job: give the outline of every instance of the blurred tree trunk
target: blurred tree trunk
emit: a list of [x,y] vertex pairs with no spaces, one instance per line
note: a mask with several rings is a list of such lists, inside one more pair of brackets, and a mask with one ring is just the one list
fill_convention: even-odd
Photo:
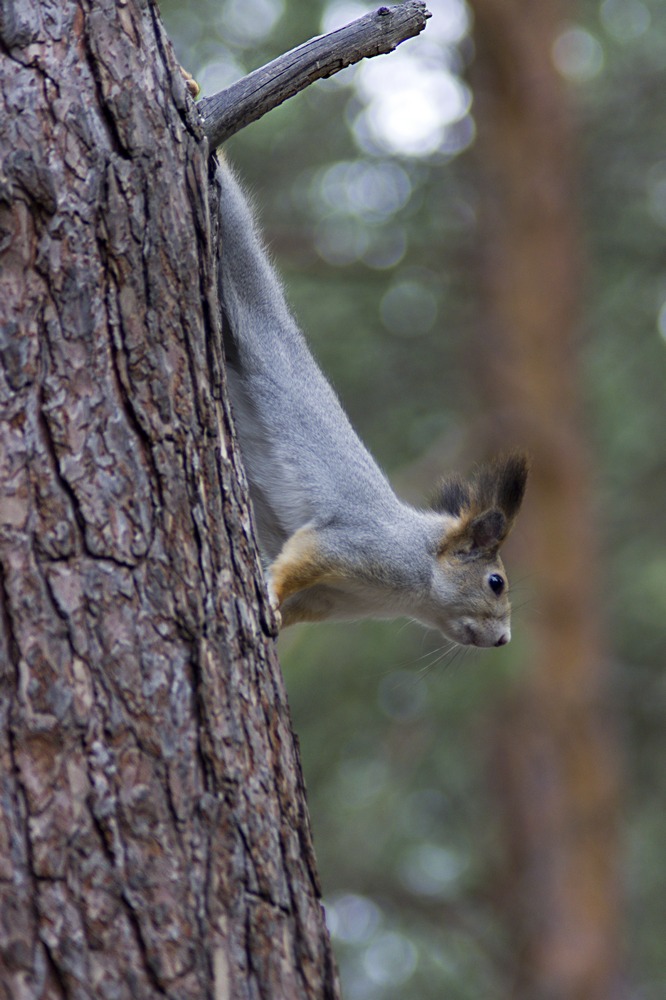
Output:
[[477,54],[474,70],[475,110],[478,129],[485,316],[475,354],[492,424],[491,445],[526,444],[534,456],[527,505],[512,546],[535,592],[530,661],[498,722],[493,781],[500,796],[511,867],[501,905],[515,935],[517,981],[510,997],[534,1000],[610,1000],[621,995],[621,954],[617,824],[618,766],[612,720],[607,703],[608,657],[602,640],[597,582],[596,526],[589,493],[591,470],[581,425],[576,356],[580,293],[581,253],[570,114],[563,84],[552,63],[552,45],[567,12],[560,0],[473,0]]
[[321,907],[300,769],[281,676],[262,605],[263,594],[225,398],[216,289],[216,236],[209,205],[207,155],[154,4],[145,0],[25,1],[0,8],[1,181],[0,185],[0,996],[4,998],[321,998],[339,995]]

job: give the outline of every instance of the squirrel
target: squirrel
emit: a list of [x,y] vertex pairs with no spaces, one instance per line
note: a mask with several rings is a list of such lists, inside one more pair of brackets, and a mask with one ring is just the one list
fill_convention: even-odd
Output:
[[247,201],[229,165],[222,157],[216,169],[221,247],[219,283],[229,393],[237,437],[248,480],[259,547],[266,570],[270,600],[282,625],[339,619],[411,617],[457,643],[481,647],[502,646],[511,638],[507,576],[498,552],[513,524],[524,494],[528,470],[526,454],[516,451],[480,468],[468,481],[454,474],[443,481],[429,509],[419,510],[400,500],[351,425],[335,393],[315,361],[290,310]]

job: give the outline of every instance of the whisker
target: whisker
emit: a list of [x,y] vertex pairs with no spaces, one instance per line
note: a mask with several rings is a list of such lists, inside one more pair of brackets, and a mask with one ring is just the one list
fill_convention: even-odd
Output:
[[[403,671],[408,670],[414,666],[414,664],[430,656],[435,655],[439,652],[439,648],[435,650],[428,650],[417,658],[416,660],[412,657],[397,664],[391,664],[386,671],[387,675],[397,670]],[[421,648],[427,639],[429,633],[423,630],[422,624],[416,618],[409,618],[398,627],[396,634],[398,635],[409,625],[413,625],[418,626]],[[399,682],[399,686],[405,682]]]
[[415,665],[425,659],[430,660],[414,672],[411,676],[407,676],[396,682],[396,689],[404,687],[412,687],[424,680],[427,675],[440,663],[446,659],[450,654],[456,650],[458,644],[452,640],[448,640],[444,644],[433,650],[428,651],[418,658],[403,666],[403,670],[410,666],[413,669]]
[[437,656],[440,654],[444,655],[456,644],[449,640],[447,642],[433,650],[430,650],[423,654],[413,661],[413,664],[419,663],[422,660],[432,656]]
[[471,648],[467,646],[458,645],[458,646],[453,655],[443,666],[445,670],[450,671],[456,663],[460,666]]
[[451,639],[448,644],[441,647],[437,650],[433,651],[433,659],[417,671],[416,676],[416,682],[422,681],[436,668],[442,664],[448,669],[453,662],[458,658],[460,654],[465,648]]
[[511,608],[513,615],[528,607],[530,608],[530,614],[533,616],[541,616],[542,611],[533,597],[529,597],[517,604],[512,603]]
[[417,620],[413,618],[408,618],[400,624],[397,630],[397,635],[401,635],[410,625],[418,624]]
[[521,586],[535,579],[536,574],[532,573],[520,577],[516,580],[511,579],[510,583],[512,591]]

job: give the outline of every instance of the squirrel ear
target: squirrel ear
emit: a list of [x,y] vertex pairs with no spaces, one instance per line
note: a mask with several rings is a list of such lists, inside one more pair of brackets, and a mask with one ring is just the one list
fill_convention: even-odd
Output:
[[513,452],[498,463],[496,495],[498,505],[505,515],[510,525],[516,517],[524,496],[528,474],[529,466],[527,455],[523,452]]
[[459,523],[442,542],[442,550],[456,551],[463,557],[473,557],[496,550],[508,535],[523,499],[528,473],[528,460],[525,453],[516,451],[481,467],[469,482],[456,475],[449,476],[442,482],[432,503],[434,510],[459,518]]
[[440,553],[450,552],[463,560],[474,559],[485,556],[490,556],[495,553],[506,536],[508,529],[506,518],[500,510],[493,508],[473,518],[468,515],[463,517],[458,527],[444,539]]
[[500,510],[491,509],[474,518],[468,526],[468,530],[472,543],[473,551],[483,551],[497,548],[503,540],[507,532],[508,526],[504,515]]

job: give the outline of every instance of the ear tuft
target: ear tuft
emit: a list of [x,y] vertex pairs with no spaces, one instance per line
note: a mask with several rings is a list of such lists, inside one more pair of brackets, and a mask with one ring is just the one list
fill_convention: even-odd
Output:
[[524,495],[528,473],[528,460],[525,453],[516,451],[498,458],[494,461],[482,466],[476,471],[472,483],[475,508],[480,511],[497,508],[503,512],[507,521],[507,535],[518,512]]
[[453,474],[441,482],[431,503],[432,508],[441,513],[447,513],[458,517],[471,506],[471,493],[470,486],[460,476]]
[[508,455],[497,463],[497,482],[496,495],[498,505],[505,515],[510,525],[516,517],[524,496],[528,474],[529,466],[527,455],[523,452],[515,452]]

